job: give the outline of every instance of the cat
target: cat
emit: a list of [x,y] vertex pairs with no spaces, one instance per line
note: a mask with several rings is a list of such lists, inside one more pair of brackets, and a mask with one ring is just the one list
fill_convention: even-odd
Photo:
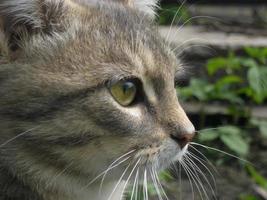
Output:
[[173,162],[182,158],[195,133],[194,127],[178,102],[175,86],[175,77],[183,71],[182,64],[164,38],[160,36],[154,22],[157,0],[23,0],[0,0],[0,47],[1,51],[0,68],[0,200],[121,200],[127,184],[135,179],[142,181],[155,178],[155,173],[167,167]]

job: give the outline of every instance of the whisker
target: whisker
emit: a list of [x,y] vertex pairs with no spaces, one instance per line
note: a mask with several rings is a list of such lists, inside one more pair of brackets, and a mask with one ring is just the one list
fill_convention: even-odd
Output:
[[161,183],[160,182],[158,175],[155,170],[155,168],[153,171],[156,178],[157,183],[158,181],[159,186],[162,191],[163,194],[167,200],[169,200],[169,199]]
[[136,186],[135,196],[135,200],[138,200],[138,196],[139,186],[139,173],[138,171],[138,176]]
[[[189,157],[190,156],[197,161],[199,162],[197,163],[200,163],[208,172],[212,178],[215,189],[217,192],[217,186],[216,181],[214,176],[209,169],[204,163],[199,160],[199,158],[192,153],[188,152]],[[192,164],[196,166],[197,168],[198,166],[193,162],[192,160]],[[199,170],[201,171],[200,168]]]
[[[178,14],[183,7],[184,5],[187,1],[188,0],[184,0],[177,10],[174,16],[170,25],[170,27],[166,37],[166,41],[167,40],[169,39],[169,35],[175,21],[175,19],[176,19]],[[180,22],[180,17],[179,20]]]
[[51,185],[64,173],[72,166],[73,162],[70,162],[66,167],[53,177],[51,181],[48,183],[47,182],[47,186],[50,186]]
[[153,174],[152,170],[151,168],[150,173],[154,187],[156,190],[157,195],[159,199],[159,200],[163,200],[161,195],[160,190],[157,183],[154,175]]
[[188,168],[187,164],[183,161],[181,163],[182,167],[183,165],[184,170],[187,175],[189,179],[192,190],[193,200],[195,197],[194,189],[194,185],[195,185],[199,194],[201,199],[203,200],[202,192],[201,191],[199,187],[197,182],[196,181],[194,177]]
[[179,52],[177,56],[180,57],[184,52],[185,51],[193,47],[201,47],[206,48],[212,51],[213,51],[214,54],[210,54],[213,55],[217,53],[217,51],[215,49],[207,45],[197,44],[193,44],[191,45],[190,45],[184,48]]
[[112,163],[108,168],[104,173],[105,174],[101,173],[100,176],[101,174],[103,175],[101,181],[99,189],[99,193],[100,195],[103,187],[103,184],[106,176],[109,171],[115,168],[121,164],[125,162],[131,158],[131,156],[129,156],[127,157],[118,163],[112,166]]
[[199,185],[201,189],[204,193],[204,194],[208,200],[209,198],[209,197],[205,188],[201,179],[198,174],[196,170],[191,164],[192,163],[188,162],[188,158],[186,154],[185,156],[185,163],[187,163],[188,170],[191,172],[192,176],[194,176],[194,177],[196,181]]
[[147,181],[147,170],[145,167],[144,176],[144,186],[145,198],[143,199],[148,200],[148,194]]
[[195,195],[193,183],[191,179],[191,177],[188,172],[186,166],[185,168],[185,163],[182,161],[180,161],[181,166],[184,170],[188,178],[190,185],[192,193],[192,199],[194,200],[195,199]]
[[26,134],[32,131],[37,129],[39,126],[32,128],[26,131],[21,133],[10,139],[0,145],[0,149],[1,148],[13,141]]
[[193,146],[194,145],[189,144],[189,147],[196,151],[197,153],[201,155],[204,159],[203,159],[199,157],[198,158],[204,162],[205,162],[210,165],[214,172],[215,170],[216,174],[220,176],[220,174],[216,168],[209,160],[202,152]]
[[227,127],[225,126],[219,126],[221,127],[207,128],[199,130],[196,130],[197,133],[200,133],[212,130],[217,130]]
[[254,166],[252,163],[246,160],[234,155],[218,149],[211,147],[201,144],[193,142],[190,142],[190,144],[200,146],[204,148],[209,150],[213,150],[218,152],[229,156],[237,159],[244,162],[249,164],[253,166]]
[[[213,187],[212,186],[210,182],[206,176],[198,166],[191,160],[189,156],[187,157],[187,161],[191,164],[192,168],[195,172],[196,169],[196,175],[197,173],[197,172],[203,177],[205,181],[208,185],[212,193],[212,194],[215,198],[216,200],[217,198],[217,196],[215,192]],[[214,182],[214,185],[216,185],[216,182]]]
[[[182,47],[188,47],[186,44],[193,41],[198,41],[202,42],[201,41],[205,42],[209,42],[209,40],[203,38],[198,37],[192,38],[191,38],[182,42],[182,43],[178,45],[174,48],[171,50],[175,52],[176,50]],[[212,51],[213,50],[216,54],[216,50],[210,47]],[[207,47],[209,47],[208,44]],[[195,44],[190,44],[193,45]],[[201,45],[200,43],[199,45]],[[203,46],[205,46],[204,44]]]
[[136,191],[135,187],[137,186],[138,187],[137,183],[136,185],[137,181],[137,180],[139,176],[139,168],[138,166],[137,171],[135,177],[133,186],[130,200],[133,200],[135,189]]
[[[129,156],[124,159],[118,163],[116,165],[115,163],[119,161],[119,160],[132,153],[137,150],[132,150],[124,154],[115,160],[109,165],[107,169],[102,172],[98,175],[82,188],[82,189],[86,189],[88,187],[98,179],[102,176],[106,174],[109,171],[123,163],[127,161],[131,156]],[[100,191],[101,194],[101,189],[98,191]],[[101,188],[101,186],[99,187]],[[102,183],[102,180],[101,181]]]
[[111,200],[112,197],[117,188],[121,182],[124,176],[129,168],[131,164],[132,163],[130,163],[123,172],[117,183],[109,196],[107,200]]
[[127,179],[126,178],[126,182],[124,186],[122,191],[123,191],[120,199],[121,199],[123,198],[123,194],[131,177],[135,170],[138,164],[140,163],[141,159],[140,157],[139,159],[134,166]]
[[179,185],[180,187],[179,186],[180,195],[180,199],[182,199],[182,173],[181,175],[182,172],[181,165],[179,162],[179,169],[178,170],[179,174],[178,178],[179,176]]
[[175,163],[173,162],[172,161],[172,165],[178,178],[179,184],[179,196],[180,198],[178,199],[182,199],[181,195],[182,191],[181,186],[182,188],[181,181],[181,165],[178,161],[179,167],[179,169],[177,169],[177,167]]
[[181,30],[186,24],[195,19],[199,19],[204,18],[213,20],[222,21],[220,18],[212,16],[200,15],[199,16],[195,16],[191,17],[182,24],[176,31],[176,33],[180,31],[178,30]]

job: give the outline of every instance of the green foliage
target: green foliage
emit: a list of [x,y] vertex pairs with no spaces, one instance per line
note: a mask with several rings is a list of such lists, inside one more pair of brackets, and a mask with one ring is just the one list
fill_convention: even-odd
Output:
[[[189,86],[178,90],[184,100],[192,99],[196,99],[202,101],[212,101],[216,100],[221,101],[225,101],[231,104],[237,103],[241,105],[245,103],[243,96],[246,96],[247,99],[253,103],[260,104],[264,102],[267,98],[267,67],[266,63],[267,55],[267,48],[260,49],[256,48],[246,48],[247,57],[235,56],[236,55],[231,51],[227,57],[219,57],[208,60],[206,67],[207,72],[208,76],[206,81],[200,78],[192,79]],[[214,81],[214,76],[220,76]]]
[[[206,77],[200,77],[192,79],[187,87],[176,89],[182,100],[203,102],[205,106],[215,102],[228,106],[228,111],[227,116],[231,117],[233,121],[231,125],[224,126],[217,129],[212,129],[202,130],[198,137],[199,142],[212,147],[215,144],[220,147],[219,149],[227,152],[231,151],[235,155],[239,157],[244,157],[248,156],[251,143],[256,137],[262,137],[262,139],[267,139],[267,119],[251,119],[251,113],[250,106],[267,103],[267,48],[254,48],[246,47],[244,56],[236,56],[232,51],[226,56],[213,58],[207,61],[206,68]],[[267,179],[262,176],[253,166],[246,166],[247,172],[251,178],[258,186],[267,190]],[[243,194],[238,198],[241,200],[259,200],[259,198],[250,194]],[[199,115],[200,121],[204,121],[200,128],[206,128],[205,121],[206,114],[204,108]],[[237,123],[236,117],[242,117],[245,128],[239,128]],[[226,160],[215,156],[217,163],[222,163]],[[260,134],[254,134],[259,130]],[[225,124],[222,119],[220,123]]]
[[254,196],[255,195],[241,195],[239,199],[242,200],[261,200],[259,198]]
[[263,137],[267,139],[267,120],[251,119],[251,124],[259,128],[260,132],[261,133]]
[[[230,107],[228,115],[249,117],[248,112],[245,107],[248,103],[261,104],[266,101],[267,97],[267,48],[245,48],[246,56],[236,56],[233,52],[229,52],[228,56],[224,57],[219,57],[208,60],[206,66],[207,74],[206,78],[192,78],[188,87],[180,88],[177,89],[182,100],[201,101],[199,102],[210,103],[215,101],[222,102]],[[243,157],[248,154],[249,146],[251,135],[235,126],[227,126],[216,130],[208,131],[199,135],[199,140],[205,143],[215,141],[221,142],[230,150],[236,154]],[[250,120],[247,126],[252,126],[259,129],[263,136],[267,138],[267,121]]]
[[175,4],[173,5],[168,5],[162,6],[160,10],[159,11],[158,20],[157,20],[160,25],[170,25],[173,21],[173,25],[176,25],[181,24],[187,21],[190,17],[190,15],[186,7],[180,7],[179,5]]
[[174,180],[173,176],[172,176],[168,170],[164,170],[166,171],[162,171],[159,175],[159,179],[166,182],[170,182]]
[[243,157],[247,155],[248,154],[249,146],[247,138],[244,137],[242,130],[237,127],[233,126],[225,126],[215,130],[211,130],[203,131],[199,136],[199,140],[202,142],[209,142],[217,140],[221,140],[224,144],[227,147],[231,150],[236,154]]
[[255,182],[256,183],[264,189],[267,190],[267,179],[262,176],[253,166],[249,165],[247,166],[246,167],[246,168],[252,178]]

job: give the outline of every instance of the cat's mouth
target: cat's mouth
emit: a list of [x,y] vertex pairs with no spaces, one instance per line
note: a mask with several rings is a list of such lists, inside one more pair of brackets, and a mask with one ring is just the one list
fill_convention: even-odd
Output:
[[165,139],[165,140],[155,144],[140,148],[135,154],[135,158],[137,161],[140,157],[140,165],[142,165],[146,167],[149,166],[153,166],[156,170],[161,170],[168,167],[173,163],[179,161],[181,161],[183,157],[186,153],[188,149],[188,144],[186,144],[182,147],[179,146],[173,139],[169,138],[170,139]]

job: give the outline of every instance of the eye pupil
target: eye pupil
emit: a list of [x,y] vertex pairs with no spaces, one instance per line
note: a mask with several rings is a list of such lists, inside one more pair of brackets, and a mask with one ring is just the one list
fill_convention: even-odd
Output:
[[136,85],[133,81],[120,81],[114,84],[110,87],[110,91],[115,100],[123,106],[129,106],[134,100],[135,99],[137,90]]

